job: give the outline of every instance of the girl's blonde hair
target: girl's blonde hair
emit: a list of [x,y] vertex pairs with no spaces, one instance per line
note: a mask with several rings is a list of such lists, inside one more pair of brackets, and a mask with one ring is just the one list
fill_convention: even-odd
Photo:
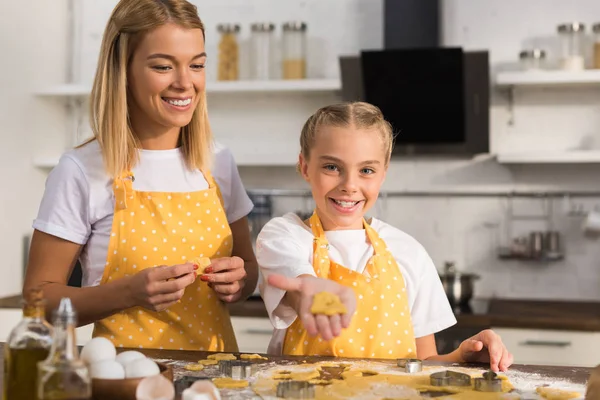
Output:
[[388,165],[391,157],[393,142],[393,132],[391,124],[385,120],[381,110],[377,107],[371,104],[364,102],[346,102],[323,107],[316,111],[306,122],[303,127],[300,138],[301,152],[304,158],[308,160],[310,155],[310,151],[314,145],[317,132],[322,126],[341,127],[354,127],[358,129],[373,129],[377,130],[382,141],[385,157],[385,165]]
[[[108,173],[115,177],[130,169],[138,160],[139,141],[131,127],[128,110],[127,69],[136,46],[147,32],[168,23],[173,23],[187,29],[200,29],[205,38],[205,28],[198,15],[197,7],[185,0],[121,0],[113,10],[104,32],[97,68],[93,84],[90,101],[90,121],[95,140],[97,140],[102,151],[105,167]],[[188,168],[204,169],[210,162],[212,135],[208,119],[205,93],[203,92],[189,124],[181,129],[180,140],[183,155]]]

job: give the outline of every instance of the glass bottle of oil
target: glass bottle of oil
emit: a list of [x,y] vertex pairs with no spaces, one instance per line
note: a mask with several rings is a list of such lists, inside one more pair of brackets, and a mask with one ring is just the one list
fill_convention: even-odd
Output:
[[38,363],[38,372],[37,391],[39,400],[86,400],[91,399],[91,381],[88,370],[84,363],[80,360],[76,342],[76,330],[77,318],[76,313],[69,298],[63,298],[54,314],[53,324],[54,330],[52,347],[47,359]]
[[23,318],[16,327],[12,330],[4,347],[4,385],[3,400],[24,399],[32,399],[37,400],[36,391],[36,364],[47,357],[52,343],[52,328],[45,318],[45,306],[42,289],[31,289],[24,295]]

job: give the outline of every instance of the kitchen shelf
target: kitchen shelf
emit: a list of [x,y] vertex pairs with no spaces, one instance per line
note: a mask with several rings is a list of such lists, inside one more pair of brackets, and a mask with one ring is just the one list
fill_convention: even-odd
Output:
[[600,150],[576,150],[570,151],[566,150],[564,151],[547,151],[527,152],[499,153],[497,156],[498,163],[503,164],[561,164],[596,163],[600,163]]
[[[305,79],[301,80],[288,80],[246,81],[208,82],[206,87],[207,93],[263,93],[286,92],[291,93],[296,92],[300,93],[305,92],[333,92],[341,90],[341,82],[337,79]],[[37,96],[52,97],[88,97],[91,91],[91,86],[84,84],[63,84],[43,89],[36,92]]]
[[591,84],[600,85],[600,70],[594,68],[593,70],[573,71],[553,70],[531,71],[524,71],[502,72],[498,73],[496,77],[496,86],[547,86],[570,85],[582,85]]

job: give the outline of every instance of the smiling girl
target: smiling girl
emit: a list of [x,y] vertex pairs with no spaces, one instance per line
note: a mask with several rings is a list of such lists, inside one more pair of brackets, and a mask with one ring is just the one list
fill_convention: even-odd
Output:
[[[269,347],[269,353],[292,355],[326,355],[367,358],[418,358],[457,362],[472,361],[488,362],[493,370],[505,370],[512,362],[512,357],[494,332],[487,330],[465,341],[452,354],[437,355],[434,334],[456,323],[434,264],[423,247],[413,237],[376,218],[365,219],[365,215],[376,202],[390,162],[393,135],[391,127],[378,108],[366,103],[346,103],[324,107],[311,116],[303,127],[300,140],[299,171],[310,186],[316,207],[311,218],[304,221],[292,213],[274,219],[265,225],[257,240],[257,257],[263,278],[260,288],[268,312],[276,330]],[[324,291],[338,295],[348,311],[344,314],[314,315],[310,311],[315,294]]]

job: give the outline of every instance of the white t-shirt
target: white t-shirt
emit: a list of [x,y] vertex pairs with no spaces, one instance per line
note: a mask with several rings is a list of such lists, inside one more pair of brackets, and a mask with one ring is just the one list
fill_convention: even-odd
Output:
[[[295,321],[297,314],[291,307],[280,304],[285,292],[267,284],[266,279],[272,272],[289,277],[295,277],[305,274],[316,275],[312,266],[313,254],[313,233],[296,214],[289,213],[281,217],[275,218],[268,222],[257,237],[257,257],[262,276],[259,288],[275,331],[268,351],[273,354],[280,354],[286,329]],[[386,244],[399,266],[405,282],[415,337],[423,337],[443,330],[455,324],[456,320],[433,262],[424,248],[418,241],[406,233],[382,221],[372,218],[371,226]],[[365,230],[338,230],[325,232],[329,245],[329,256],[332,261],[362,274],[369,259],[373,254],[373,248],[367,238]]]
[[[37,218],[33,221],[33,228],[46,233],[84,246],[80,255],[80,261],[82,268],[82,286],[94,286],[100,283],[105,266],[111,229],[113,220],[115,200],[112,187],[113,180],[105,171],[98,142],[94,141],[84,146],[70,151],[62,156],[58,164],[49,174]],[[132,189],[142,191],[171,192],[190,192],[208,189],[208,183],[201,172],[197,170],[189,170],[186,166],[180,148],[171,150],[139,150],[139,163],[132,169],[135,179]],[[243,186],[233,157],[229,150],[217,144],[214,148],[214,164],[211,172],[221,191],[227,218],[230,224],[247,215],[252,210],[253,205]]]

